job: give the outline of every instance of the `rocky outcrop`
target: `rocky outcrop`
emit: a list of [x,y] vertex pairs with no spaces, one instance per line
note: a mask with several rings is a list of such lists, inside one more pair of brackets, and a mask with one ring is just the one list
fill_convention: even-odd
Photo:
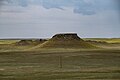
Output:
[[78,36],[76,33],[66,33],[64,34],[57,34],[53,36],[51,40],[83,40],[79,37]]

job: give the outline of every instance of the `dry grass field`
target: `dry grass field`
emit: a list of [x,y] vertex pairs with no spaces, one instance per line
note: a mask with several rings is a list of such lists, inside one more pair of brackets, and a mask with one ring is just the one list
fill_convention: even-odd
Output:
[[104,43],[94,43],[98,45],[96,46],[103,47],[99,49],[80,49],[60,48],[47,49],[43,48],[29,50],[32,48],[38,45],[27,45],[23,46],[15,45],[12,42],[16,42],[15,41],[9,42],[9,43],[12,43],[13,44],[6,44],[5,43],[5,42],[8,43],[5,39],[5,41],[1,40],[0,43],[4,42],[3,44],[0,44],[0,80],[91,80],[120,80],[120,47],[118,43],[118,42],[114,44],[108,43],[104,45],[102,44]]

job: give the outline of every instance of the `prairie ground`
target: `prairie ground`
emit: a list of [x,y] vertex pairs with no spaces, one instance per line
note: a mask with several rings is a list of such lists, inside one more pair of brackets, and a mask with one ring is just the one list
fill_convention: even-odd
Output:
[[[116,43],[116,46],[111,46],[112,44],[108,45],[112,47],[109,48],[103,49],[90,50],[92,49],[50,49],[45,49],[26,51],[22,49],[34,47],[32,46],[17,46],[9,45],[0,46],[0,80],[91,80],[120,80],[120,46],[118,47],[119,43],[118,45]],[[102,46],[104,45],[99,45]],[[115,48],[114,47],[118,46]]]
[[75,50],[62,52],[58,51],[59,52],[55,51],[48,50],[48,52],[46,51],[32,51],[14,52],[1,52],[0,55],[0,80],[81,80],[79,79],[84,80],[90,79],[94,80],[111,80],[120,79],[120,50],[86,50],[88,51],[82,50],[83,51],[79,50],[75,51]]

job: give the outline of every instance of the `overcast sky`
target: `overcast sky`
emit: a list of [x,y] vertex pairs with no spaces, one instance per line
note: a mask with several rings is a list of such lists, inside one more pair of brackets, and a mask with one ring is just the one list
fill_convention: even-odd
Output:
[[79,36],[82,37],[109,37],[111,38],[120,37],[120,0],[0,0],[0,38],[29,38],[27,37],[34,38],[48,38],[53,36],[54,34],[59,33],[73,32],[78,33]]

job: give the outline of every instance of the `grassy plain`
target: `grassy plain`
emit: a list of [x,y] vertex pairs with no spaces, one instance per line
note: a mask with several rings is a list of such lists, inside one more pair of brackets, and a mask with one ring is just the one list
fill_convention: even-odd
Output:
[[84,38],[84,40],[87,40],[98,41],[110,43],[120,43],[120,38]]
[[0,44],[11,44],[19,41],[21,40],[0,40]]
[[[61,49],[63,48],[55,49],[43,49],[27,51],[23,51],[26,49],[34,47],[35,46],[16,46],[12,44],[13,45],[2,45],[4,44],[0,45],[0,80],[91,80],[120,80],[120,48],[119,44],[113,44],[117,46],[117,48],[114,48],[115,46],[112,46],[112,44],[107,45],[110,46],[111,46],[111,48],[99,49],[91,49],[93,50],[87,49]],[[102,46],[104,45],[100,45],[98,46]]]

